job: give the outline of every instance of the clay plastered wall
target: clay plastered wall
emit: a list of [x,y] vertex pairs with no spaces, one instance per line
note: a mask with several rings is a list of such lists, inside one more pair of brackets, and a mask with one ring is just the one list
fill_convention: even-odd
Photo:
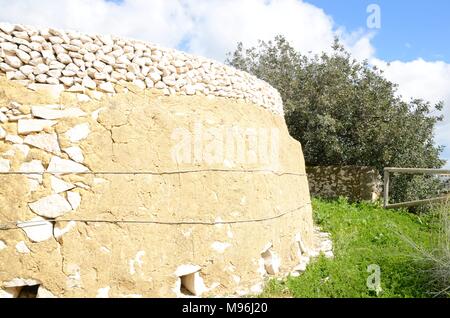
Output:
[[65,90],[76,93],[98,96],[97,91],[112,94],[116,92],[119,86],[131,83],[142,89],[147,88],[155,88],[167,95],[181,94],[188,95],[218,96],[239,99],[252,102],[278,114],[283,114],[282,100],[278,92],[265,82],[249,74],[211,60],[170,49],[163,48],[154,44],[108,36],[82,34],[78,32],[53,29],[38,29],[28,26],[0,23],[0,71],[6,74],[7,79],[18,81],[32,89],[39,89],[41,84],[50,84],[58,86],[57,90]]
[[[309,192],[300,144],[289,136],[283,117],[275,115],[259,106],[233,99],[196,96],[164,96],[159,90],[127,90],[98,100],[80,101],[76,93],[64,92],[59,95],[31,91],[19,84],[0,77],[0,112],[2,116],[0,145],[0,294],[7,297],[17,297],[25,285],[39,285],[38,297],[175,297],[184,295],[182,286],[189,286],[195,295],[237,295],[259,292],[266,277],[304,270],[309,260],[321,250],[330,254],[331,242],[314,242]],[[173,161],[173,132],[181,128],[192,132],[199,122],[204,128],[229,126],[276,129],[279,133],[279,160],[265,163],[223,161],[210,163],[203,161],[194,163]]]
[[[25,26],[0,24],[0,69],[5,73],[0,82],[0,296],[16,297],[32,291],[24,286],[36,286],[38,297],[143,297],[199,295],[239,295],[259,292],[266,277],[302,272],[310,260],[321,251],[332,257],[331,243],[326,235],[314,235],[308,186],[300,144],[289,136],[283,116],[281,100],[276,90],[253,76],[203,58],[141,42],[103,36],[92,36],[52,29],[38,30]],[[232,132],[232,148],[226,148],[230,141],[219,132]]]
[[311,195],[328,198],[335,198],[343,196],[355,201],[365,200],[374,201],[378,199],[381,193],[381,186],[380,177],[376,169],[371,167],[353,166],[316,166],[307,168],[308,179]]

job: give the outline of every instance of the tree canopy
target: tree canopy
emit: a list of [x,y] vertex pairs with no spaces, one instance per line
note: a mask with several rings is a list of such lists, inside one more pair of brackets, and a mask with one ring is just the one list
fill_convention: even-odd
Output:
[[[380,69],[369,65],[367,61],[361,62],[354,59],[336,39],[330,52],[312,56],[296,51],[283,36],[278,36],[272,41],[259,41],[258,46],[245,49],[242,43],[238,43],[236,50],[228,55],[226,63],[255,75],[266,81],[279,90],[284,104],[286,121],[291,135],[302,143],[307,165],[363,165],[376,167],[380,172],[387,166],[407,167],[440,168],[446,163],[439,158],[443,148],[434,142],[434,126],[443,118],[437,114],[443,107],[442,101],[434,105],[427,101],[420,99],[403,100],[397,93],[397,85],[387,80]],[[393,194],[398,199],[406,199],[418,194],[411,192],[410,187],[417,187],[417,178],[406,176],[399,179]],[[427,196],[423,190],[419,197]]]

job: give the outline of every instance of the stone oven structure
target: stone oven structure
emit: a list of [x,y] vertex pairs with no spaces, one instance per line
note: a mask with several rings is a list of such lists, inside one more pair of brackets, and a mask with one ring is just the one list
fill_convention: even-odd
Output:
[[310,198],[301,147],[289,134],[284,119],[281,97],[273,87],[251,75],[211,60],[140,41],[52,29],[37,29],[27,26],[2,23],[0,27],[0,197],[0,295],[4,297],[159,297],[237,295],[259,292],[265,278],[302,270],[318,249],[314,242]]

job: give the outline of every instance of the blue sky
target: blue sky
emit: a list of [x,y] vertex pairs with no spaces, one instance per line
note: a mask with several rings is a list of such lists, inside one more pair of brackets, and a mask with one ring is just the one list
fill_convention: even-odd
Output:
[[321,8],[334,19],[337,24],[344,26],[350,30],[366,27],[366,9],[369,4],[378,4],[381,9],[381,26],[372,42],[376,50],[377,57],[387,61],[396,60],[412,60],[420,57],[430,61],[441,60],[450,63],[450,42],[447,37],[450,30],[450,1],[446,0],[421,1],[411,0],[343,0],[339,1],[325,0],[308,0],[309,3]]
[[[376,30],[371,42],[377,58],[387,62],[396,61],[406,62],[421,59],[428,62],[434,62],[438,61],[450,63],[450,42],[447,37],[450,30],[450,1],[446,0],[423,1],[393,0],[349,0],[341,1],[319,0],[308,0],[307,2],[324,10],[326,14],[330,15],[336,24],[344,27],[348,30],[367,29],[366,24],[367,14],[366,9],[368,5],[373,3],[379,5],[381,12],[381,28]],[[438,142],[446,146],[442,157],[449,160],[446,167],[450,169],[450,124],[438,129]],[[436,100],[443,100],[446,104],[446,110],[450,108],[450,100],[448,92],[444,92],[441,96],[435,94]],[[446,111],[446,124],[450,119],[450,112]],[[408,95],[414,95],[413,91]],[[416,92],[420,98],[420,92]]]
[[[440,60],[450,63],[450,41],[445,40],[450,28],[449,16],[450,10],[450,1],[446,0],[420,1],[412,0],[310,0],[304,1],[324,10],[326,14],[330,15],[336,24],[345,27],[348,31],[366,28],[366,20],[367,16],[366,9],[369,4],[378,4],[381,9],[382,27],[378,30],[372,42],[376,50],[377,56],[385,61],[398,60],[413,60],[419,57],[429,61]],[[124,3],[124,0],[105,0],[119,5]],[[176,46],[181,49],[186,48],[185,41]]]

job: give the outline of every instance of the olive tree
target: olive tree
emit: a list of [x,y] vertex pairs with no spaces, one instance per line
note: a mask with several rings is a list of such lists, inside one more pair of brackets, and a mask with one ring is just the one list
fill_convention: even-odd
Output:
[[[266,81],[279,90],[285,107],[285,117],[291,135],[302,143],[307,165],[361,165],[374,166],[381,172],[385,166],[439,168],[446,163],[439,158],[443,148],[434,142],[434,130],[436,123],[443,119],[436,114],[444,107],[442,101],[434,105],[422,99],[403,100],[397,93],[397,85],[387,80],[381,70],[353,58],[336,39],[330,52],[312,56],[296,51],[283,36],[278,36],[272,41],[259,41],[258,46],[245,49],[242,43],[238,44],[236,50],[228,55],[226,63],[253,74]],[[393,181],[391,193],[394,200],[404,200],[424,198],[437,190],[440,185],[435,178],[420,178],[409,176],[399,176]]]

